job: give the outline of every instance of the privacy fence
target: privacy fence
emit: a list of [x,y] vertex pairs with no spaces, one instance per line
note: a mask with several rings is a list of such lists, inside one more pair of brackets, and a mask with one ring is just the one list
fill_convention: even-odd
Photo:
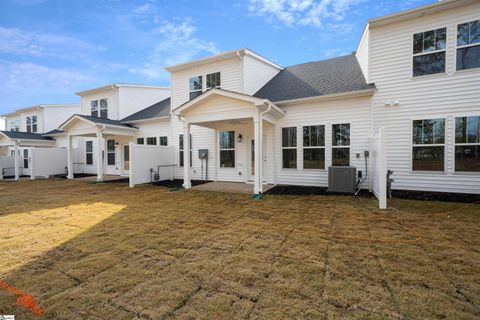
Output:
[[154,181],[173,180],[173,149],[169,146],[161,146],[139,145],[132,143],[129,144],[130,164],[130,174],[129,179],[130,187],[134,187],[135,185],[149,183]]
[[371,187],[374,194],[379,200],[379,209],[387,209],[387,162],[386,139],[386,128],[382,127],[378,131],[371,139],[371,167],[372,165],[371,174]]

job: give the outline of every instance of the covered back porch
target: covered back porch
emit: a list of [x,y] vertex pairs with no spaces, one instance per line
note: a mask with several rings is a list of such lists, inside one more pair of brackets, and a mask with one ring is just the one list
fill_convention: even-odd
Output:
[[[275,148],[276,144],[275,133],[277,121],[284,116],[284,112],[269,101],[243,94],[214,88],[208,91],[174,110],[173,113],[179,117],[183,126],[183,141],[180,141],[180,150],[186,150],[190,149],[192,138],[199,155],[193,153],[192,157],[200,157],[201,153],[209,146],[208,155],[208,161],[214,161],[213,172],[209,173],[208,179],[217,182],[239,182],[252,185],[251,191],[255,194],[263,193],[267,184],[275,185]],[[213,134],[207,136],[215,142],[190,137],[192,125],[210,129]],[[191,178],[190,157],[183,157],[183,175],[185,188],[191,188]],[[207,184],[201,188],[207,188]]]
[[83,159],[84,172],[86,167],[89,172],[94,170],[96,175],[96,180],[99,182],[104,180],[106,175],[115,176],[128,176],[130,169],[130,160],[129,143],[133,141],[135,135],[138,129],[134,127],[124,124],[118,121],[82,115],[74,115],[59,127],[65,132],[67,139],[68,167],[68,179],[74,179],[74,167],[75,151],[73,147],[73,137],[80,137],[81,148],[78,148],[82,154],[77,154],[77,158]]

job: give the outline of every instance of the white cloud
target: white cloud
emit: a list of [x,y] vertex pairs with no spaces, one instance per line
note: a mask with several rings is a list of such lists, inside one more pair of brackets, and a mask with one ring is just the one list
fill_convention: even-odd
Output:
[[152,30],[151,34],[154,38],[156,43],[153,48],[151,53],[147,57],[146,62],[140,66],[132,67],[128,70],[132,73],[144,75],[149,78],[155,79],[166,78],[167,74],[163,68],[167,66],[185,62],[196,58],[203,54],[214,54],[220,52],[213,42],[203,40],[195,36],[197,29],[193,24],[191,20],[187,18],[173,21],[164,21],[157,27]]
[[350,8],[365,0],[250,0],[248,9],[252,14],[264,17],[270,22],[278,21],[284,25],[291,27],[297,25],[305,26],[322,27],[328,21],[338,21],[343,20]]
[[6,28],[0,26],[0,54],[9,54],[34,57],[53,57],[63,59],[74,59],[80,57],[84,57],[95,52],[107,50],[101,46],[96,46],[72,37],[36,32],[30,32],[14,28]]

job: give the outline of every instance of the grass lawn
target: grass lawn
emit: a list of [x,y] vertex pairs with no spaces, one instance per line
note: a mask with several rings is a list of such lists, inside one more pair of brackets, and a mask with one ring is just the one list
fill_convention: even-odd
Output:
[[251,200],[248,195],[192,191],[170,192],[167,188],[147,186],[130,189],[124,184],[94,184],[76,181],[39,180],[16,183],[0,182],[0,280],[33,296],[45,314],[37,318],[30,310],[16,303],[17,296],[0,288],[0,314],[16,314],[18,319],[254,319],[420,318],[478,319],[480,314],[480,205],[400,200],[390,200],[390,210],[380,212],[374,199],[331,196],[267,196],[261,201]]

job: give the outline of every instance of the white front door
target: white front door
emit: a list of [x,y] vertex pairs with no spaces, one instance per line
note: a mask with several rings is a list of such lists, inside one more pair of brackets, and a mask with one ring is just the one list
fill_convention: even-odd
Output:
[[[250,181],[254,181],[255,171],[255,140],[252,138],[249,139],[248,158],[248,171],[249,175],[248,176]],[[263,136],[263,145],[262,149],[263,153],[262,157],[263,161],[262,168],[262,181],[265,181],[266,171],[266,138],[267,137]]]
[[118,149],[118,143],[113,139],[109,139],[107,140],[106,141],[106,174],[117,175],[121,174],[120,173],[120,159]]

